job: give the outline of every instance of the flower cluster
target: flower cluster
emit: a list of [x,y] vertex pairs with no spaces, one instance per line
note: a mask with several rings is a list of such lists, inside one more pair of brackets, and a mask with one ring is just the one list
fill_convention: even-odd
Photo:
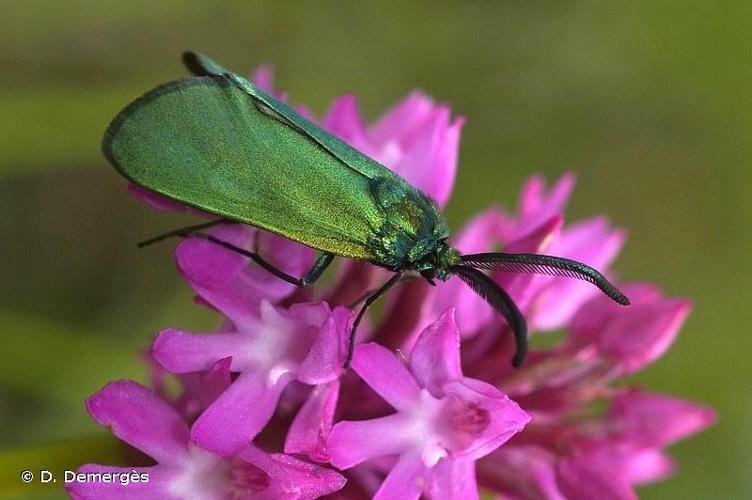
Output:
[[[670,346],[691,307],[687,300],[664,297],[654,285],[630,282],[621,286],[634,304],[627,308],[616,305],[587,283],[548,276],[490,273],[520,307],[533,334],[556,329],[565,332],[556,346],[531,352],[523,369],[510,368],[514,345],[507,324],[457,278],[433,288],[422,279],[402,283],[391,292],[379,318],[365,318],[349,373],[342,369],[354,312],[348,306],[387,277],[385,270],[346,260],[328,285],[301,290],[252,265],[245,257],[202,239],[185,239],[175,251],[179,271],[195,292],[197,302],[222,316],[220,328],[205,334],[168,328],[160,332],[151,347],[152,390],[129,380],[111,383],[87,400],[88,413],[118,437],[153,459],[152,465],[125,468],[89,464],[78,472],[147,472],[149,481],[120,484],[73,482],[66,487],[75,498],[313,498],[331,494],[333,498],[478,499],[479,491],[516,498],[634,498],[634,486],[666,477],[674,468],[663,448],[712,424],[714,411],[695,404],[636,388],[615,386],[614,382],[656,360]],[[462,119],[452,119],[448,108],[415,91],[371,126],[363,124],[354,96],[338,97],[319,124],[385,165],[445,206],[453,186]],[[476,216],[451,240],[464,253],[493,251],[544,253],[570,258],[606,271],[624,243],[624,233],[599,217],[564,226],[562,213],[575,181],[569,173],[548,190],[539,176],[526,183],[516,215],[495,207]],[[316,257],[312,249],[238,223],[211,228],[212,236],[258,252],[288,274],[302,276]],[[133,187],[134,194],[160,210],[186,210],[182,206]],[[257,84],[271,91],[271,74],[263,68],[253,76]],[[179,380],[180,393],[168,390],[167,377]]]

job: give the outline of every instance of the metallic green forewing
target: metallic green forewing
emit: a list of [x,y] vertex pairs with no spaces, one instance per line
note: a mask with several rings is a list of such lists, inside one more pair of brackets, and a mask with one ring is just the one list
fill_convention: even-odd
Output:
[[357,170],[371,179],[388,177],[396,182],[401,182],[403,186],[414,189],[391,171],[325,131],[316,125],[302,117],[289,106],[266,93],[247,80],[231,72],[204,54],[195,52],[185,52],[182,58],[184,63],[194,74],[202,76],[215,76],[226,75],[242,87],[262,106],[264,111],[284,121],[289,126],[296,129],[342,160],[346,165]]
[[[388,237],[397,228],[412,240],[441,225],[440,236],[447,231],[434,204],[389,170],[325,132],[290,108],[237,75],[223,74],[175,81],[158,87],[132,103],[119,114],[104,134],[103,151],[112,164],[128,179],[150,190],[212,213],[268,230],[325,252],[392,265]],[[393,213],[395,196],[404,205],[420,204],[423,217],[413,218],[410,213]]]

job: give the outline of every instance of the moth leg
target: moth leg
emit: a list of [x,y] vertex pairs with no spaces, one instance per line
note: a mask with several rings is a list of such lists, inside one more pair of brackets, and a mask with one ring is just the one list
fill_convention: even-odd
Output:
[[403,273],[396,273],[379,288],[369,294],[354,321],[353,324],[348,341],[348,351],[344,366],[345,369],[348,369],[352,361],[355,345],[356,334],[357,328],[363,317],[366,311],[376,300],[390,289],[394,285],[399,282],[403,275]]
[[310,270],[308,272],[300,281],[302,287],[306,287],[316,282],[320,277],[326,268],[330,265],[334,258],[334,255],[329,253],[322,253],[317,259]]
[[197,232],[192,232],[178,235],[184,237],[197,237],[211,242],[217,245],[247,257],[252,260],[262,268],[279,278],[291,284],[301,287],[306,287],[317,280],[332,261],[334,256],[331,254],[325,253],[320,256],[314,264],[310,271],[301,279],[290,275],[274,266],[262,258],[258,253],[247,250],[215,237],[209,234]]
[[207,222],[179,228],[138,243],[136,247],[140,248],[145,247],[172,237],[182,237],[194,231],[205,229],[223,224],[234,224],[239,222],[227,219],[218,219]]
[[[317,281],[326,269],[330,265],[334,258],[334,254],[326,253],[322,253],[317,259],[309,271],[301,279],[297,279],[296,285],[305,288],[311,285]],[[258,259],[266,263],[265,269],[274,268],[274,266],[264,260],[257,251],[259,238],[262,233],[260,232],[256,232],[253,243],[254,252],[258,257]],[[277,268],[280,273],[285,273]],[[254,259],[257,263],[260,261]]]
[[[352,309],[364,301],[372,294],[379,289],[370,289],[363,294],[357,299],[347,306]],[[400,278],[397,283],[399,283],[411,280],[417,277],[409,274],[410,273],[402,273]]]

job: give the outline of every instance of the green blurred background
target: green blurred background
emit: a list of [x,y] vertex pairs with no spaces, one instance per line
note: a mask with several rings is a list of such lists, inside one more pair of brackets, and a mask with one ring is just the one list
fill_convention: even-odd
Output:
[[[752,424],[750,318],[752,179],[752,4],[748,2],[515,2],[437,3],[275,2],[33,1],[0,3],[0,277],[0,445],[1,495],[39,498],[61,494],[22,485],[16,474],[36,463],[34,447],[105,435],[87,416],[82,400],[110,380],[129,377],[145,380],[138,354],[160,327],[211,328],[213,316],[191,305],[191,295],[175,273],[169,244],[136,251],[135,242],[183,223],[187,219],[153,212],[127,195],[124,182],[99,154],[100,136],[111,117],[130,100],[154,85],[184,74],[178,54],[189,47],[211,54],[228,67],[243,71],[265,61],[276,68],[279,86],[320,114],[337,93],[357,93],[365,116],[371,120],[412,89],[419,86],[466,117],[456,191],[447,213],[454,228],[491,202],[514,206],[522,182],[535,171],[551,179],[572,168],[580,178],[568,215],[570,220],[604,212],[631,234],[616,268],[624,279],[657,281],[670,294],[692,297],[696,307],[671,352],[636,378],[652,389],[702,401],[717,408],[721,418],[714,428],[671,449],[681,466],[674,479],[639,490],[645,498],[735,498],[752,496]],[[86,456],[75,445],[53,447],[74,461]]]

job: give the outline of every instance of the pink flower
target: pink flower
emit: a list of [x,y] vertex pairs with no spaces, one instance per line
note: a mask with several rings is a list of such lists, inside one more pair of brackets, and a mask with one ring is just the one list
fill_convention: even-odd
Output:
[[336,472],[283,454],[267,454],[249,443],[232,456],[221,456],[205,450],[190,439],[190,430],[175,410],[149,390],[133,381],[112,382],[87,400],[87,410],[99,424],[109,427],[116,436],[154,459],[158,464],[145,467],[121,467],[93,464],[84,465],[77,470],[77,481],[66,483],[66,490],[75,499],[123,498],[198,499],[220,498],[311,499],[342,489],[346,479]]
[[[358,346],[352,365],[355,372],[390,405],[398,411],[387,416],[363,421],[341,421],[334,426],[328,440],[331,463],[338,468],[347,469],[372,458],[397,455],[397,461],[376,493],[374,499],[418,498],[425,484],[430,481],[436,498],[478,498],[472,462],[494,450],[523,428],[530,418],[519,406],[490,384],[462,376],[459,353],[459,335],[451,308],[422,333],[410,354],[410,363],[407,367],[391,352],[374,342]],[[456,481],[443,481],[445,469],[458,469]]]
[[231,331],[211,334],[197,334],[168,329],[161,332],[152,347],[152,357],[173,373],[186,373],[210,370],[218,360],[231,358],[230,371],[240,373],[239,377],[201,414],[192,429],[192,438],[203,447],[224,454],[232,454],[260,432],[272,416],[282,391],[294,380],[314,385],[337,379],[344,361],[345,342],[350,326],[350,312],[341,307],[331,312],[324,303],[295,304],[285,311],[264,300],[255,309],[239,310],[226,307],[221,310],[235,326]]

